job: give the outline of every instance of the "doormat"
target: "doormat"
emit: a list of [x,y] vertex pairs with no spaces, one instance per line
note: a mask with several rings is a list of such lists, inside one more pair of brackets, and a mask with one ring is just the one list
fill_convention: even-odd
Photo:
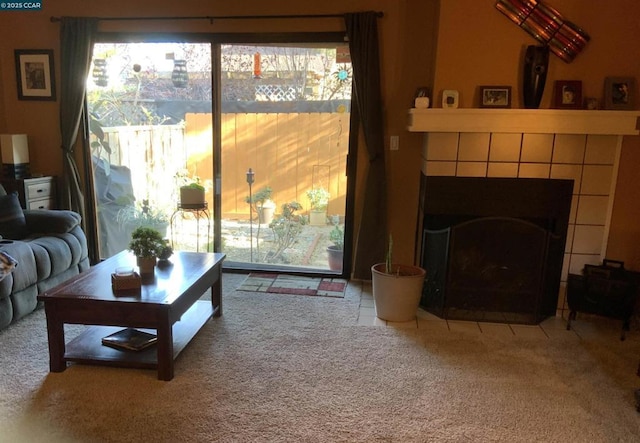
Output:
[[319,296],[343,298],[347,285],[347,281],[343,279],[331,278],[309,277],[281,274],[255,273],[250,273],[237,290],[244,291],[283,294],[296,295]]

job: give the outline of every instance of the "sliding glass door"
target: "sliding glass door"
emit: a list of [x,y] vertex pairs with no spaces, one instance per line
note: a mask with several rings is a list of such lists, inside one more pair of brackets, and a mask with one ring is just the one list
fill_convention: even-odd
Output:
[[[246,270],[269,270],[340,275],[348,271],[344,265],[347,197],[346,161],[349,150],[352,74],[348,48],[340,35],[332,35],[334,42],[319,41],[316,35],[292,36],[279,36],[277,45],[269,42],[269,36],[259,37],[260,43],[221,42],[218,35],[210,35],[211,43],[145,42],[104,41],[95,45],[92,70],[87,84],[92,164],[101,259],[126,249],[133,229],[142,225],[157,229],[170,240],[175,249],[226,253],[225,267]],[[193,182],[205,188],[205,202],[194,206],[181,200],[180,186]]]

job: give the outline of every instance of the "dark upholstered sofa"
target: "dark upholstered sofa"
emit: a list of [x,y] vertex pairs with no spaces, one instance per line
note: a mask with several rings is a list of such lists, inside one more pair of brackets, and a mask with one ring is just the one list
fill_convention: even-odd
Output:
[[0,329],[4,328],[38,308],[37,295],[49,289],[89,268],[86,237],[80,225],[81,218],[76,212],[62,210],[22,210],[16,194],[7,194],[0,184],[0,250],[17,262],[16,268],[3,267],[0,276]]

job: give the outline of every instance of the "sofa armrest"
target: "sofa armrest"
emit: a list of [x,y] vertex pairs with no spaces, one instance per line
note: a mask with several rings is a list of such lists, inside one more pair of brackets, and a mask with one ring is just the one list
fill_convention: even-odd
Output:
[[68,210],[55,210],[38,209],[34,210],[24,210],[28,233],[57,234],[68,233],[81,223],[81,217],[78,213]]

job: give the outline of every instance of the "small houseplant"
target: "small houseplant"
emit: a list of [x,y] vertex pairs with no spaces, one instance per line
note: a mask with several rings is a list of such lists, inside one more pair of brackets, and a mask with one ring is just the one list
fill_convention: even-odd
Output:
[[309,220],[311,225],[326,225],[326,213],[330,195],[326,189],[320,187],[311,189],[306,192],[307,197],[309,198],[310,204]]
[[421,297],[426,274],[425,270],[417,266],[398,264],[393,263],[392,254],[393,241],[390,235],[385,262],[372,265],[372,281],[374,304],[377,317],[385,320],[399,322],[411,321],[415,318]]
[[144,227],[138,227],[133,231],[129,245],[129,248],[137,258],[137,263],[141,274],[147,274],[152,273],[155,266],[157,257],[161,256],[165,250],[167,242],[158,231],[152,228]]
[[344,233],[337,224],[336,224],[329,234],[329,238],[332,243],[333,244],[327,247],[327,252],[329,269],[338,271],[342,270],[343,265],[344,247]]

